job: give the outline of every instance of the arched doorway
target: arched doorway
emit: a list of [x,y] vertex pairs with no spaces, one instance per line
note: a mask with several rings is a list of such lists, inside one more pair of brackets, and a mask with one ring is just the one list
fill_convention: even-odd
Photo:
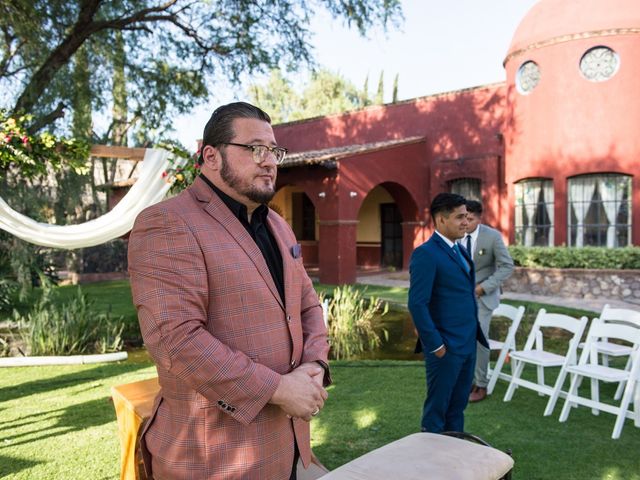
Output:
[[379,184],[367,194],[360,208],[358,216],[357,240],[357,265],[359,269],[377,268],[402,269],[404,253],[403,241],[402,214],[390,192]]
[[291,227],[298,241],[302,246],[305,265],[310,266],[316,266],[318,263],[318,220],[315,206],[309,197],[302,188],[295,186],[286,186],[279,189],[269,205],[273,209],[283,217]]
[[381,203],[380,208],[381,240],[381,267],[390,268],[401,269],[403,260],[403,248],[402,219],[400,211],[395,203]]

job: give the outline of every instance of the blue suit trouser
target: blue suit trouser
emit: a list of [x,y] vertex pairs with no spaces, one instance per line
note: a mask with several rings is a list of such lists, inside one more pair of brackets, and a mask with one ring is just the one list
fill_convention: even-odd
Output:
[[447,352],[441,359],[432,353],[425,353],[427,393],[423,408],[422,431],[426,432],[439,433],[445,431],[464,432],[464,410],[467,405],[474,373],[476,353],[475,347],[471,353],[464,355]]

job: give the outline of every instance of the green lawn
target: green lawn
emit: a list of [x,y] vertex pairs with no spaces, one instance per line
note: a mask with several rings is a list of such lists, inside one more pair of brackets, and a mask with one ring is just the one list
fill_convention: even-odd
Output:
[[[16,368],[2,370],[0,376],[0,478],[40,480],[118,479],[119,451],[113,406],[109,399],[109,389],[113,385],[144,379],[156,375],[153,367],[143,356],[138,355],[127,363],[95,365]],[[552,417],[542,417],[547,398],[521,388],[508,404],[501,401],[507,385],[500,380],[492,397],[486,401],[468,406],[466,413],[466,430],[482,437],[498,448],[512,448],[516,464],[514,478],[518,480],[559,479],[640,480],[640,430],[627,420],[620,440],[610,440],[614,417],[606,412],[594,417],[586,407],[574,409],[565,425],[557,421],[563,401],[559,402]],[[368,451],[418,430],[425,387],[423,362],[419,361],[376,361],[331,362],[334,384],[329,388],[330,396],[322,413],[312,421],[314,452],[330,468],[334,468]],[[127,281],[82,286],[83,290],[96,301],[96,308],[124,316],[134,329],[136,320]],[[367,292],[400,304],[406,303],[406,289],[368,287]],[[525,304],[528,310],[521,330],[527,333],[540,304]],[[573,315],[594,314],[549,306],[549,310]],[[601,397],[612,396],[614,387],[603,385]],[[61,287],[61,296],[72,295],[74,287]],[[525,340],[522,334],[517,340],[520,344]],[[526,374],[532,378],[533,369]],[[318,289],[332,289],[329,285]]]
[[[114,410],[109,398],[110,386],[151,377],[156,373],[149,362],[98,365],[16,368],[3,370],[0,379],[0,478],[33,480],[118,479],[119,457]],[[562,403],[557,404],[553,417],[542,417],[546,399],[529,390],[519,389],[510,403],[502,402],[506,384],[500,381],[494,395],[482,403],[470,405],[466,412],[466,430],[480,436],[501,449],[511,448],[516,462],[514,478],[518,480],[553,479],[640,480],[640,430],[627,421],[620,440],[610,440],[614,417],[605,413],[595,417],[585,408],[574,409],[565,425],[557,421]],[[424,371],[422,361],[369,361],[365,362],[331,362],[334,384],[329,388],[330,396],[323,411],[312,422],[313,451],[330,468],[334,468],[364,453],[417,430],[424,393]],[[612,394],[612,388],[603,389],[603,396]]]

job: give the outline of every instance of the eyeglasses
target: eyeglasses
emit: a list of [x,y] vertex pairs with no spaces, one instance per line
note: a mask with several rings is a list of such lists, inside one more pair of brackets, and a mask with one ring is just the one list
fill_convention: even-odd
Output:
[[228,142],[224,142],[220,145],[229,145],[241,147],[251,150],[254,162],[259,164],[265,161],[269,152],[275,157],[276,164],[280,165],[283,161],[288,151],[285,147],[271,147],[264,145],[252,145]]

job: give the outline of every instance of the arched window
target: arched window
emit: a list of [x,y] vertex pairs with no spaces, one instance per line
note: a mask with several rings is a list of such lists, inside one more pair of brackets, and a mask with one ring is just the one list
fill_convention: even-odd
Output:
[[467,199],[471,200],[482,201],[481,192],[481,180],[474,178],[461,178],[449,181],[449,192],[461,195]]
[[554,242],[554,196],[553,181],[548,179],[529,179],[515,183],[515,243],[526,246],[553,246]]
[[605,246],[610,248],[628,246],[631,240],[631,177],[627,175],[615,174],[590,174],[573,177],[568,180],[568,233],[569,245],[577,247],[588,246]]

